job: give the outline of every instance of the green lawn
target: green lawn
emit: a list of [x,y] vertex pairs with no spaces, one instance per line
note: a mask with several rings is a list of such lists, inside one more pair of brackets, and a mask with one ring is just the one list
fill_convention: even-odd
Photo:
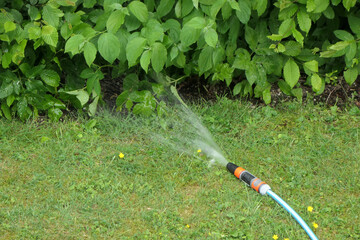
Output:
[[[220,166],[208,167],[207,161],[195,151],[193,156],[182,154],[156,141],[155,133],[166,137],[167,131],[157,129],[157,119],[143,119],[114,115],[104,112],[94,120],[67,120],[61,123],[11,122],[0,119],[0,239],[207,239],[271,239],[276,234],[280,240],[287,238],[291,240],[307,239],[306,234],[290,215],[269,197],[263,197],[240,182]],[[194,110],[202,119],[229,160],[245,168],[268,183],[272,189],[293,207],[314,230],[313,221],[319,226],[314,231],[320,239],[360,239],[360,182],[359,178],[360,140],[360,117],[353,113],[336,111],[311,105],[303,106],[297,103],[283,103],[276,108],[264,107],[254,108],[247,104],[223,99],[214,104],[194,106]],[[308,206],[314,207],[309,213]],[[120,152],[125,155],[119,159]]]

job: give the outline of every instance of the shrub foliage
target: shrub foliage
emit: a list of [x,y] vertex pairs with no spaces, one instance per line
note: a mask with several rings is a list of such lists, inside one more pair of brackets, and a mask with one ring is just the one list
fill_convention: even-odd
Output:
[[[280,0],[276,1],[260,0],[151,0],[137,1],[115,0],[2,0],[0,4],[0,52],[1,60],[0,86],[1,116],[10,119],[16,115],[23,120],[45,112],[52,120],[58,120],[64,110],[70,106],[93,115],[102,96],[100,81],[106,76],[123,78],[123,89],[117,100],[118,109],[125,107],[137,113],[151,114],[156,110],[160,114],[164,103],[157,100],[166,85],[192,75],[203,76],[211,81],[223,81],[232,86],[234,95],[251,96],[263,99],[266,104],[271,102],[270,88],[276,83],[285,94],[301,98],[302,94],[300,84],[310,85],[316,94],[321,94],[326,84],[336,84],[339,76],[343,76],[348,84],[353,84],[359,74],[360,32],[360,12],[356,0]],[[301,74],[306,77],[306,82],[299,82]],[[155,83],[149,80],[155,76],[159,80]]]

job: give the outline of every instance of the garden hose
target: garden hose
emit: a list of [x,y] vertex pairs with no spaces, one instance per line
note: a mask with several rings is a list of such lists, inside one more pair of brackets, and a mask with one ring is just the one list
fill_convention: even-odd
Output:
[[306,232],[310,238],[312,240],[319,240],[307,224],[287,203],[271,190],[270,186],[244,169],[234,164],[229,162],[226,166],[229,171],[230,172],[236,176],[236,177],[244,182],[249,186],[262,195],[268,195],[280,205],[287,211],[290,213]]

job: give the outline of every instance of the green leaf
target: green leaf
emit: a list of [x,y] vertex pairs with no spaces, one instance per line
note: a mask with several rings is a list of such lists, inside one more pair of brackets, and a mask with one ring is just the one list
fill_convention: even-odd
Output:
[[99,96],[97,96],[97,98],[96,96],[91,104],[89,104],[89,109],[88,107],[89,112],[89,116],[95,116],[97,109],[98,102],[99,100]]
[[284,81],[283,80],[279,80],[278,83],[278,85],[282,92],[289,96],[293,95],[292,94],[292,90],[290,86]]
[[237,18],[239,19],[241,23],[246,24],[250,20],[251,10],[251,6],[249,2],[250,1],[244,0],[239,0],[239,2],[240,10],[237,10],[236,13]]
[[146,22],[148,19],[148,10],[145,4],[139,1],[131,1],[131,2],[128,6],[128,8],[133,15],[141,22]]
[[139,80],[137,74],[133,73],[131,74],[129,74],[124,78],[123,83],[123,88],[126,92],[126,90],[131,90],[133,91],[138,89],[139,85]]
[[[227,1],[225,0],[218,0],[211,6],[210,11],[210,15],[214,20],[216,17],[216,16],[225,3]],[[239,7],[238,3],[237,6]]]
[[41,31],[41,35],[44,42],[51,46],[56,47],[58,42],[58,33],[55,27],[51,26],[43,26]]
[[319,13],[320,13],[326,10],[329,5],[329,0],[310,0],[306,1],[307,6],[306,7],[308,12]]
[[273,34],[266,37],[273,41],[279,41],[283,39],[283,36],[279,34]]
[[0,92],[0,99],[2,99],[7,97],[11,95],[11,93],[12,95],[14,91],[14,87],[12,83],[12,82],[7,83],[5,82],[1,85]]
[[[214,66],[216,66],[220,64],[224,61],[225,57],[225,51],[222,47],[218,47],[214,49],[213,56],[213,62]],[[232,69],[234,68],[232,67],[231,67]]]
[[296,13],[297,13],[299,8],[297,4],[292,4],[289,2],[287,2],[284,4],[281,5],[290,4],[289,6],[285,7],[280,6],[280,11],[278,15],[278,20],[282,21],[289,18],[293,18]]
[[79,53],[80,52],[80,48],[79,48],[83,43],[84,45],[85,40],[84,36],[79,34],[73,36],[69,39],[66,41],[65,48],[65,53],[70,52],[71,52],[72,55],[75,55]]
[[31,109],[28,107],[28,103],[25,97],[23,97],[18,101],[17,106],[17,112],[21,120],[24,121],[28,119],[32,113]]
[[250,50],[251,48],[254,52],[256,48],[258,43],[258,35],[256,31],[252,28],[250,26],[246,25],[245,28],[245,38],[246,42],[249,44]]
[[10,43],[11,40],[10,39],[8,35],[6,34],[2,34],[1,33],[0,38],[1,41]]
[[101,56],[107,61],[111,64],[113,63],[116,58],[120,55],[120,47],[121,47],[119,39],[113,34],[111,33],[102,33],[98,40],[98,49]]
[[161,0],[159,5],[158,6],[156,10],[156,12],[159,18],[160,18],[166,15],[172,10],[175,3],[175,0]]
[[296,41],[301,44],[302,47],[304,43],[304,41],[303,43],[304,39],[304,38],[302,34],[294,28],[292,31],[292,34]]
[[60,78],[58,74],[58,73],[53,70],[46,69],[42,71],[40,75],[41,79],[48,85],[54,87],[58,87],[60,82]]
[[291,35],[292,34],[292,30],[295,29],[295,23],[293,19],[286,19],[286,20],[282,22],[279,28],[279,34],[283,36],[283,38],[285,38]]
[[[285,43],[285,51],[283,52],[285,55],[292,56],[297,56],[301,53],[302,47],[300,43],[293,41],[289,41]],[[279,44],[280,46],[280,43]],[[279,49],[279,46],[278,47]]]
[[205,46],[207,47],[203,48],[199,56],[198,63],[200,72],[200,76],[201,75],[205,72],[211,69],[212,67],[212,62],[213,48],[209,46]]
[[7,106],[9,106],[10,107],[13,103],[15,100],[16,99],[14,95],[9,95],[6,100]]
[[146,73],[148,72],[148,67],[150,63],[151,57],[151,52],[148,50],[147,50],[143,52],[140,59],[140,64],[142,68],[143,68]]
[[30,27],[28,30],[29,39],[31,40],[35,40],[41,37],[42,37],[42,32],[40,27],[34,26],[35,27]]
[[316,60],[312,60],[304,63],[304,67],[308,69],[313,72],[318,72],[318,62]]
[[178,55],[179,53],[179,50],[177,46],[173,46],[171,49],[170,54],[170,58],[172,62]]
[[117,97],[116,102],[116,106],[120,107],[128,100],[129,96],[129,91],[125,91],[127,90],[124,91]]
[[305,10],[301,8],[301,9],[297,14],[297,18],[300,29],[306,33],[307,34],[310,30],[312,23],[309,15]]
[[352,62],[353,58],[356,56],[357,52],[357,46],[355,41],[353,41],[353,43],[352,41],[347,49],[346,47],[345,60],[348,62]]
[[295,88],[291,90],[291,94],[297,98],[297,99],[300,103],[302,102],[303,92],[302,88]]
[[185,17],[186,16],[192,11],[194,7],[193,2],[192,0],[182,0],[181,3],[181,17]]
[[235,53],[235,59],[233,65],[234,68],[239,68],[237,69],[245,70],[249,67],[251,59],[250,53],[245,49],[239,48]]
[[58,122],[61,117],[63,114],[63,112],[58,108],[53,107],[49,109],[48,110],[48,115],[51,121],[56,122]]
[[347,11],[351,10],[349,9],[353,7],[354,7],[357,1],[358,0],[344,0],[342,1],[344,6]]
[[1,62],[2,66],[4,69],[8,68],[12,61],[12,54],[11,52],[8,52],[4,53],[1,57]]
[[330,5],[323,13],[326,18],[331,19],[331,20],[335,18],[335,13],[332,7]]
[[101,94],[101,90],[100,79],[101,81],[104,77],[104,76],[101,71],[96,71],[95,73],[90,76],[87,80],[87,85],[86,83],[87,91],[89,94],[94,90],[97,95],[99,95]]
[[175,6],[175,15],[177,18],[181,18],[182,14],[181,15],[182,9],[181,10],[182,1],[178,1]]
[[315,92],[317,92],[321,90],[322,84],[322,80],[318,74],[314,73],[311,77],[311,84]]
[[218,36],[215,30],[211,28],[209,29],[207,30],[209,31],[206,31],[204,36],[205,40],[206,43],[210,46],[214,48],[215,48],[218,41]]
[[164,30],[162,26],[158,21],[154,19],[150,19],[146,24],[146,27],[142,29],[142,34],[147,40],[149,44],[150,45],[151,45],[155,42],[158,41],[162,42],[164,37]]
[[345,41],[347,40],[349,41],[354,40],[354,36],[348,32],[344,30],[335,30],[334,32],[335,36],[341,40]]
[[260,16],[265,12],[265,11],[267,7],[268,0],[256,0],[256,9],[259,17]]
[[348,16],[348,22],[351,29],[353,33],[358,34],[356,35],[360,36],[360,18],[355,16],[356,15],[351,14],[349,15]]
[[235,0],[229,0],[227,1],[232,9],[240,11],[241,9],[239,3]]
[[187,47],[188,46],[189,46],[196,42],[199,38],[202,30],[200,29],[195,29],[191,27],[185,25],[181,30],[180,35],[180,39],[182,44]]
[[351,68],[347,70],[344,73],[344,77],[346,82],[350,85],[352,85],[356,80],[358,76],[358,70],[355,68]]
[[150,91],[146,90],[141,90],[143,91],[135,91],[131,92],[129,96],[130,100],[132,100],[134,102],[143,102],[147,100],[152,98],[153,97]]
[[76,96],[76,97],[79,101],[82,107],[89,101],[89,95],[87,91],[80,89],[81,90],[76,90],[64,92],[70,95]]
[[195,29],[202,29],[206,26],[206,22],[205,18],[201,17],[194,17],[185,24],[184,27],[189,27]]
[[64,23],[61,27],[60,32],[61,36],[66,40],[71,36],[73,32],[72,28],[70,28],[70,24],[68,23]]
[[181,67],[182,68],[184,68],[186,63],[186,57],[183,52],[179,52],[179,54],[176,58],[175,60],[177,65]]
[[144,50],[144,48],[146,45],[146,39],[141,37],[137,37],[128,42],[128,43],[126,47],[126,55],[128,62],[129,67],[131,67],[135,65],[138,58],[140,57]]
[[108,31],[112,33],[116,33],[121,26],[124,22],[125,18],[125,14],[124,11],[120,10],[115,10],[117,11],[112,12],[108,19],[106,23],[106,27]]
[[13,31],[16,29],[16,24],[14,22],[10,21],[6,21],[4,24],[5,33]]
[[152,106],[146,103],[139,103],[135,105],[133,109],[133,113],[138,115],[141,114],[145,116],[149,116],[153,113],[153,109],[154,110]]
[[91,65],[94,61],[96,57],[97,51],[96,46],[92,43],[87,41],[84,47],[84,55],[86,62],[88,66],[92,66]]
[[50,25],[56,28],[58,27],[59,23],[59,18],[63,16],[64,15],[62,11],[60,9],[54,8],[48,4],[43,7],[42,15],[44,20]]
[[193,4],[196,9],[198,9],[198,6],[199,0],[192,0]]
[[330,46],[329,49],[332,50],[339,51],[347,47],[347,46],[351,43],[347,41],[340,41]]
[[329,58],[333,57],[336,53],[336,51],[334,50],[330,50],[328,51],[324,51],[320,53],[320,57],[325,58]]
[[181,26],[179,22],[173,19],[168,19],[163,25],[164,30],[169,32],[168,36],[170,37],[173,42],[178,42],[180,40],[180,36]]
[[[134,106],[133,100],[132,102],[130,99],[126,101],[125,106],[128,111],[132,111],[132,107]],[[117,109],[121,110],[120,107]]]
[[237,83],[234,87],[233,91],[233,95],[235,96],[239,94],[241,92],[242,88],[242,83]]
[[40,19],[41,17],[41,15],[38,9],[39,8],[37,8],[34,6],[30,6],[28,10],[28,13],[30,17],[31,21],[35,21]]
[[297,83],[300,77],[300,73],[299,68],[295,61],[294,60],[290,58],[286,63],[284,67],[283,72],[285,80],[292,89]]
[[141,22],[133,15],[128,15],[130,16],[126,16],[125,21],[125,25],[127,29],[128,32],[131,32],[137,29],[141,26]]
[[165,47],[162,43],[153,43],[151,50],[152,48],[151,60],[152,66],[155,71],[155,72],[159,73],[163,68],[166,62],[167,58],[167,51]]
[[1,104],[1,109],[4,114],[5,118],[9,119],[7,120],[12,120],[11,110],[10,109],[8,105],[4,102],[2,103]]
[[232,10],[233,10],[228,2],[227,1],[221,9],[222,17],[224,21],[225,19],[225,21],[229,19],[232,15]]
[[256,81],[257,81],[259,77],[259,73],[257,69],[257,66],[255,62],[250,62],[246,70],[245,71],[245,75],[247,80],[251,87]]
[[206,22],[204,18],[200,17],[196,17],[194,18],[193,18],[185,24],[183,28],[180,33],[180,38],[183,45],[188,46],[194,43],[198,40],[202,30],[206,25]]
[[268,88],[264,90],[262,94],[263,99],[265,103],[266,105],[267,103],[267,105],[271,103],[271,95],[270,88]]

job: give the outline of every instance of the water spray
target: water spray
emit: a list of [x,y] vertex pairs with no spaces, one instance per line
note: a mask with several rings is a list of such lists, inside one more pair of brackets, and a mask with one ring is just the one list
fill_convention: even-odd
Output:
[[310,238],[312,240],[318,240],[318,239],[314,233],[306,223],[288,204],[276,194],[271,190],[270,186],[244,169],[234,164],[229,162],[226,166],[229,171],[230,172],[236,176],[237,178],[245,183],[253,189],[262,195],[268,195],[280,205],[287,211],[290,213],[306,232]]

